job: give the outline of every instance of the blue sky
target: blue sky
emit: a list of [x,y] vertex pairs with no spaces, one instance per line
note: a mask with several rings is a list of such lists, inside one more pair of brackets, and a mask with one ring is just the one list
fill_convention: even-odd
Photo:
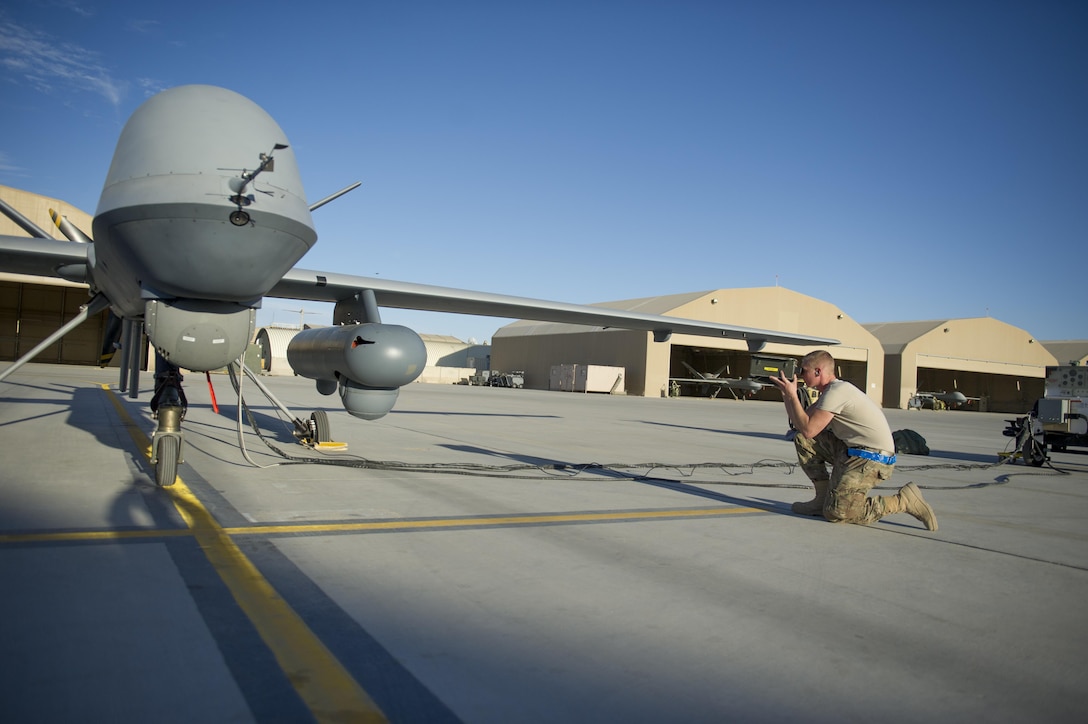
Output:
[[[0,183],[63,199],[93,213],[120,128],[139,103],[158,90],[191,82],[223,85],[251,98],[278,119],[296,152],[309,198],[320,198],[358,179],[363,187],[314,213],[319,239],[303,267],[583,303],[723,288],[781,286],[828,301],[862,323],[990,316],[1027,330],[1038,339],[1088,339],[1088,3],[1076,1],[746,2],[369,2],[157,3],[110,0],[8,0],[0,12]],[[387,311],[383,319],[430,333],[486,340],[505,320]],[[300,304],[269,299],[258,321],[298,322]],[[327,306],[307,303],[306,322],[328,323]]]

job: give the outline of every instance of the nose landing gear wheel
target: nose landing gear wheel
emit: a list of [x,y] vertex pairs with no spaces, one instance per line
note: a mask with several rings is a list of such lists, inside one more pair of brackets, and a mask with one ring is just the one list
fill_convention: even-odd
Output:
[[158,439],[155,454],[157,462],[154,467],[155,473],[156,485],[160,487],[172,486],[176,480],[178,463],[178,442],[174,437],[166,436]]

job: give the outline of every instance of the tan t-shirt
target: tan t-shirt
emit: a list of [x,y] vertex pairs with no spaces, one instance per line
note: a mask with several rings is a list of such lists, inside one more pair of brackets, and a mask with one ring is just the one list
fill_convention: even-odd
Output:
[[895,450],[894,441],[888,422],[880,408],[863,392],[852,384],[843,380],[835,379],[809,410],[820,409],[828,411],[834,415],[829,426],[833,434],[849,446],[858,446],[891,453]]

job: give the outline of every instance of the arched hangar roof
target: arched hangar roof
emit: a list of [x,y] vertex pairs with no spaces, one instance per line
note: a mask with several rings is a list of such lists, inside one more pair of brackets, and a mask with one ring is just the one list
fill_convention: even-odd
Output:
[[[874,350],[878,358],[884,354],[879,343],[871,333],[831,303],[782,287],[721,289],[608,302],[592,305],[598,306],[757,328],[775,330],[838,339],[841,343],[828,349],[837,357],[860,359],[873,359],[865,350]],[[521,320],[504,326],[495,333],[494,340],[531,336],[558,335],[612,331],[597,327]],[[747,349],[743,340],[675,334],[670,343],[676,345],[714,347],[728,349]],[[795,345],[771,345],[765,351],[796,355],[799,350]]]
[[261,368],[265,373],[275,375],[292,375],[293,371],[287,360],[287,348],[291,340],[299,333],[299,329],[274,327],[262,327],[256,332],[255,341],[261,351]]
[[982,368],[994,365],[1035,370],[1041,376],[1046,365],[1055,365],[1055,357],[1042,343],[1034,339],[1027,331],[990,317],[953,319],[873,324],[864,325],[881,343],[887,356],[898,356],[925,360],[920,366],[995,372],[1001,370]]
[[1088,340],[1061,340],[1057,341],[1043,341],[1042,343],[1055,357],[1059,365],[1067,365],[1072,363],[1083,366],[1088,364]]
[[[594,303],[588,306],[670,316],[677,316],[674,310],[692,301],[713,293],[708,291]],[[494,336],[512,337],[542,335],[573,334],[607,331],[605,327],[530,320],[520,320],[501,327]]]

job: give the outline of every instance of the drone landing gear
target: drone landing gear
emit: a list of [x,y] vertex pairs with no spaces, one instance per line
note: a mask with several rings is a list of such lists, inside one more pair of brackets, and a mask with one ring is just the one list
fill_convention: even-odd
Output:
[[165,487],[173,485],[177,478],[178,465],[183,462],[182,452],[184,439],[181,424],[187,409],[187,401],[181,384],[183,377],[176,367],[158,355],[156,359],[155,391],[150,404],[157,425],[152,437],[151,454],[151,464],[154,470],[156,486]]
[[180,423],[185,409],[178,406],[167,406],[160,408],[158,416],[158,426],[153,435],[151,463],[154,469],[156,485],[163,487],[173,485],[176,479],[178,463],[182,462],[181,453],[183,442],[183,434],[180,429]]

